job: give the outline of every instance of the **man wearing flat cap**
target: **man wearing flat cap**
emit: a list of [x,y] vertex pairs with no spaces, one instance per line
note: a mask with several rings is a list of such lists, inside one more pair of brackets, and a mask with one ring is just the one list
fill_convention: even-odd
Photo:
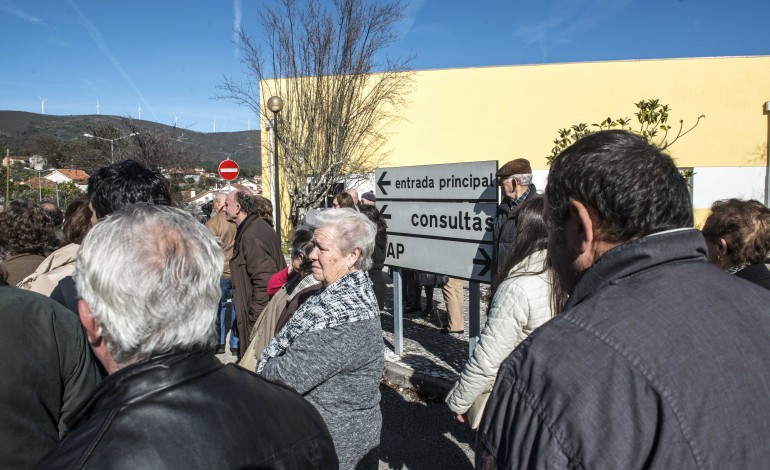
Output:
[[519,158],[510,161],[498,170],[497,175],[498,184],[500,185],[502,203],[498,206],[494,226],[494,251],[493,255],[494,275],[498,274],[499,267],[503,265],[510,251],[513,241],[519,210],[526,201],[536,196],[537,192],[535,186],[532,182],[532,169],[529,161],[523,158]]
[[369,191],[362,194],[361,199],[360,201],[361,205],[367,205],[376,206],[376,197],[374,193],[370,191]]

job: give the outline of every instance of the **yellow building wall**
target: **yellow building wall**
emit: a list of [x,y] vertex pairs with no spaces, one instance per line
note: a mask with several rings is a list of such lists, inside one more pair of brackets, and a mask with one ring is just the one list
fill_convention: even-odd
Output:
[[635,121],[636,101],[656,98],[671,108],[669,123],[677,128],[679,119],[685,119],[685,129],[695,123],[699,115],[706,115],[697,128],[669,149],[679,166],[764,166],[767,160],[768,117],[763,114],[763,104],[770,99],[770,56],[754,57],[681,59],[578,63],[420,71],[415,74],[415,87],[407,108],[401,111],[405,119],[395,124],[387,147],[391,166],[498,159],[501,163],[517,157],[529,158],[534,169],[547,169],[546,158],[550,153],[557,130],[580,122],[595,123],[607,118],[628,117]]

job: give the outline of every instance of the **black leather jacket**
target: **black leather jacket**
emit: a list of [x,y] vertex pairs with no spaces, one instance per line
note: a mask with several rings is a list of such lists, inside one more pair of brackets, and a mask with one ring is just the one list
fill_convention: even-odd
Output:
[[208,350],[163,355],[125,368],[106,378],[68,423],[73,431],[39,464],[39,468],[81,468],[148,469],[174,468],[197,469],[269,468],[273,469],[338,468],[338,462],[332,441],[324,421],[312,405],[289,388],[268,381],[234,365],[224,365]]

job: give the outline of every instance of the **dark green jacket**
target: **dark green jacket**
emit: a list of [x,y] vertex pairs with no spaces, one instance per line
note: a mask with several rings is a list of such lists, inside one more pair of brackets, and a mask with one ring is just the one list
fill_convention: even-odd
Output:
[[96,363],[92,356],[78,316],[52,300],[39,294],[9,286],[0,286],[0,354],[3,359],[0,363],[0,375],[2,382],[0,389],[0,468],[30,468],[55,446],[67,431],[64,423],[81,401],[88,397],[101,379]]

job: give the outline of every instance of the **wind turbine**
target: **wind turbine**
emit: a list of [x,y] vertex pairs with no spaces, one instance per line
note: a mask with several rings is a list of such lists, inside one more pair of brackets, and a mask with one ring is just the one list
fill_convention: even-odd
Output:
[[213,130],[213,132],[216,132],[216,120],[215,118],[212,122]]
[[139,105],[138,110],[138,119],[141,120],[141,114],[142,108],[141,110],[141,105]]
[[250,131],[251,130],[250,119],[250,117],[247,121],[248,130]]
[[41,100],[41,114],[45,114],[44,107],[44,102],[48,99],[45,99],[41,97],[38,98]]
[[175,113],[173,114],[174,118],[174,126],[177,127],[178,123],[178,117]]
[[96,105],[96,109],[97,115],[100,115],[100,105],[98,100],[97,98]]

